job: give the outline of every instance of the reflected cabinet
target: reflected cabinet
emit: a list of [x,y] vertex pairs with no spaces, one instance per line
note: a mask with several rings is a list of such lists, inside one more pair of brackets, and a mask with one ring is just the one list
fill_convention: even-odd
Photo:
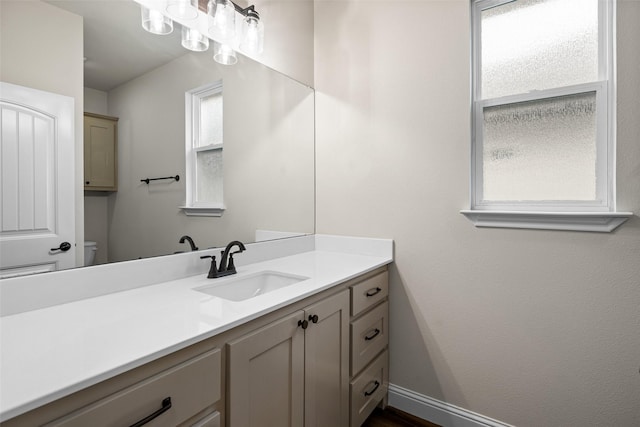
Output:
[[94,114],[84,112],[84,189],[90,191],[117,191],[117,128],[118,118]]

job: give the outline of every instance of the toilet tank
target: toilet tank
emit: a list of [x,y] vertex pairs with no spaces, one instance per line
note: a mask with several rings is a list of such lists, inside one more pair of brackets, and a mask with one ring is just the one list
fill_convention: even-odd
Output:
[[92,241],[85,241],[84,244],[84,265],[86,266],[90,266],[94,264],[95,260],[95,254],[97,250],[97,247],[96,242]]

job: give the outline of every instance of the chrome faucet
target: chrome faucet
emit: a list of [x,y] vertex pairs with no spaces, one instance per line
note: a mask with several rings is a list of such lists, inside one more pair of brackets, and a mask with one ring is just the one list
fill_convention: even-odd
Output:
[[197,251],[198,249],[195,244],[193,240],[190,236],[186,235],[185,235],[180,238],[179,243],[185,243],[185,239],[189,243],[192,251]]
[[[221,258],[219,267],[216,268],[216,257],[211,255],[201,256],[201,259],[211,258],[211,266],[207,278],[216,278],[231,275],[236,273],[233,257],[234,254],[242,252],[246,249],[243,243],[239,241],[231,241],[221,253]],[[231,249],[235,246],[239,247],[237,251],[231,253]]]

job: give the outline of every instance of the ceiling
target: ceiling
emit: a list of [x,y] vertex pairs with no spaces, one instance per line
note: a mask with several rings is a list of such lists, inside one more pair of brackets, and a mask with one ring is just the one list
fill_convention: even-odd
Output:
[[151,34],[142,29],[141,23],[140,6],[131,0],[44,0],[48,3],[84,17],[84,55],[86,59],[84,66],[84,86],[103,91],[108,91],[132,79],[185,54],[185,49],[181,47],[180,28],[179,24],[175,24],[172,34],[162,36]]

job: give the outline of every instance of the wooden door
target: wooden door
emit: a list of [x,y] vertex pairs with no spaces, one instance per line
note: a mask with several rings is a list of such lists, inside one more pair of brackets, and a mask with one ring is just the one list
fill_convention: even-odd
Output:
[[74,137],[74,98],[0,82],[0,141],[1,149],[0,168],[1,184],[0,233],[0,277],[9,277],[75,267],[75,189],[74,180],[75,160]]
[[309,322],[305,335],[305,427],[323,427],[327,426],[338,427],[347,427],[349,423],[349,291],[346,290],[336,295],[323,300],[305,309],[305,317]]
[[297,324],[303,319],[304,311],[298,311],[229,343],[228,364],[228,427],[302,427],[304,420],[303,409],[304,395],[304,330]]

